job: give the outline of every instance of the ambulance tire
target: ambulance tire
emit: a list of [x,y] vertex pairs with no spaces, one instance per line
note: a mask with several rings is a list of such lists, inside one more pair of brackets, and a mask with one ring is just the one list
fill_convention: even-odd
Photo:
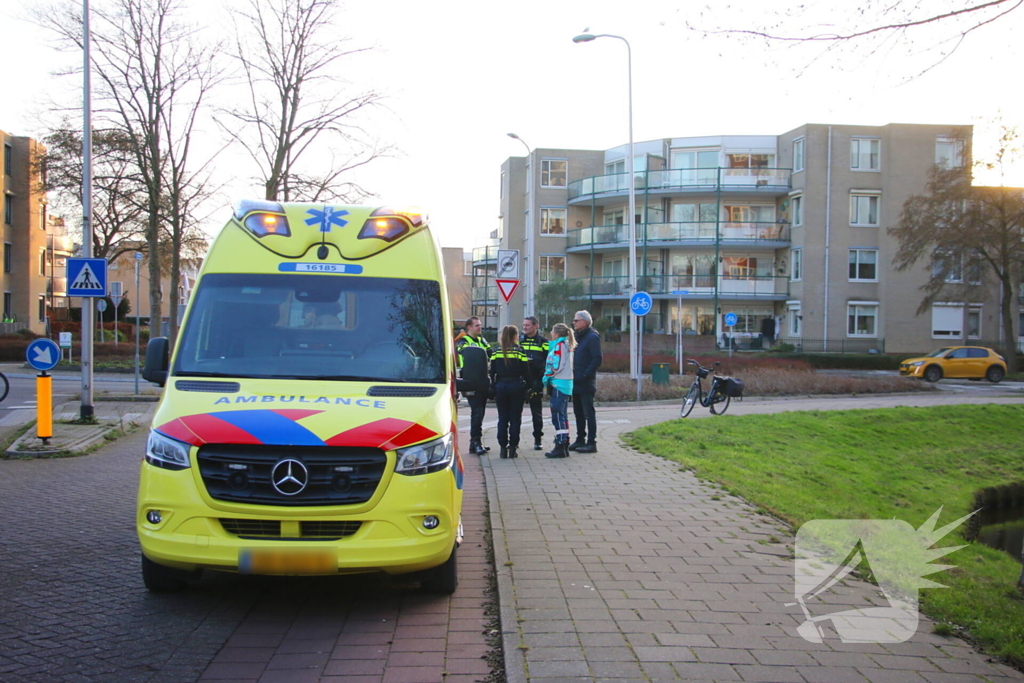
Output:
[[145,586],[150,592],[173,592],[178,591],[185,587],[186,581],[181,578],[181,573],[153,562],[142,555],[142,573]]
[[458,586],[458,578],[456,554],[457,548],[453,547],[451,554],[446,562],[432,570],[429,576],[421,581],[421,588],[424,592],[431,593],[449,595],[454,593]]

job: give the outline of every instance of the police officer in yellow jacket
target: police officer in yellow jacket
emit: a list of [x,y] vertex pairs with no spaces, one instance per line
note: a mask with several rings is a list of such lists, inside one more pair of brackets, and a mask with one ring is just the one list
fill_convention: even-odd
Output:
[[456,341],[456,350],[458,357],[460,376],[457,385],[459,391],[465,396],[470,407],[470,436],[469,453],[484,455],[490,449],[482,445],[482,425],[489,389],[489,361],[493,350],[482,335],[482,325],[478,317],[474,316],[467,319],[464,326],[464,334]]
[[543,404],[543,385],[541,379],[544,374],[549,347],[548,341],[539,331],[539,320],[533,316],[527,316],[523,322],[523,333],[520,337],[519,344],[529,360],[534,384],[527,389],[526,401],[530,407],[533,427],[534,450],[542,450],[543,427],[544,423]]

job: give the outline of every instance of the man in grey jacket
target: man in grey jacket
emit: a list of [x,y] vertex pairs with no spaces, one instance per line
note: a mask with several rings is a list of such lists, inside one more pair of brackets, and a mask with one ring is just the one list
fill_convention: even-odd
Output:
[[592,317],[588,311],[577,311],[573,320],[574,333],[577,344],[574,355],[573,374],[573,409],[577,433],[576,440],[567,450],[583,453],[593,453],[597,452],[596,441],[596,413],[594,405],[596,390],[596,373],[602,362],[602,356],[600,335],[592,326]]

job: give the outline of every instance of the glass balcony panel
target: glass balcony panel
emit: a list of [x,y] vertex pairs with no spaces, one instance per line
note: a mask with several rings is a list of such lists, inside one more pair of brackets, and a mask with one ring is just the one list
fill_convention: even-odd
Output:
[[[634,172],[634,187],[643,190],[688,189],[713,190],[720,184],[725,189],[740,189],[762,187],[788,188],[790,184],[791,169],[767,168],[729,168],[708,167],[704,168],[687,168]],[[569,184],[569,200],[600,193],[619,193],[628,191],[629,174],[619,173],[582,179]]]

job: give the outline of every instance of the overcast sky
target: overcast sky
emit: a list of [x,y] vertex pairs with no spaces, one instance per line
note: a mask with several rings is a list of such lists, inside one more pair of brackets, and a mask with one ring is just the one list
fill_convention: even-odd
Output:
[[[628,37],[633,51],[634,139],[727,134],[779,134],[807,122],[844,124],[927,123],[975,124],[981,149],[993,135],[982,123],[1000,113],[1008,124],[1024,123],[1024,98],[1016,75],[1024,50],[1011,32],[1024,30],[1024,9],[968,36],[945,62],[932,47],[949,31],[919,31],[913,45],[851,46],[822,55],[822,46],[781,46],[727,36],[709,36],[687,28],[688,21],[703,28],[752,26],[779,19],[764,14],[764,7],[786,7],[797,3],[748,0],[712,3],[709,9],[695,2],[636,3],[523,0],[517,3],[488,3],[448,0],[433,3],[383,0],[348,4],[336,32],[375,49],[343,62],[354,88],[372,88],[386,95],[388,110],[376,113],[365,125],[383,142],[393,144],[400,152],[359,173],[361,182],[387,202],[425,206],[443,245],[469,248],[483,243],[497,224],[499,168],[505,158],[525,153],[521,144],[505,135],[514,131],[533,148],[607,149],[627,142],[626,56],[623,42],[607,39],[576,45],[570,39],[585,29]],[[6,65],[4,98],[0,98],[0,129],[19,135],[40,136],[45,132],[37,115],[45,99],[64,97],[80,84],[78,78],[58,78],[51,73],[75,59],[55,52],[44,31],[20,19],[33,0],[8,0],[0,12],[0,55]],[[224,189],[224,206],[243,196],[255,195],[244,156],[224,154],[217,171],[235,180]],[[843,25],[843,8],[862,7],[863,1],[804,2],[807,14],[782,22],[783,30],[828,20]],[[212,37],[225,23],[205,1],[202,20]],[[954,0],[929,0],[928,9],[965,4]],[[1007,184],[1024,184],[1024,174],[1017,174]],[[218,217],[207,229],[214,232],[223,219]]]

